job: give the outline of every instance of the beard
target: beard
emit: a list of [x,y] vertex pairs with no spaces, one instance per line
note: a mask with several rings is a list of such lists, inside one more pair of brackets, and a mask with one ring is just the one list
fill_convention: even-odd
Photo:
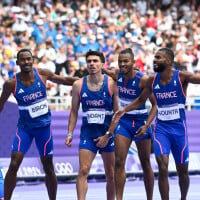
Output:
[[160,63],[158,64],[154,64],[154,72],[160,72],[158,73],[162,72],[166,69],[166,65],[164,63]]

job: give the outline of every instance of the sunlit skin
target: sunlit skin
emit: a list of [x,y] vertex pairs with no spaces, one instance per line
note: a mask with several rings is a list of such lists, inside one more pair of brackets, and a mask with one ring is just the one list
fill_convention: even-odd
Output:
[[25,52],[21,52],[19,55],[19,57],[17,61],[16,62],[18,66],[19,64],[21,71],[21,73],[27,73],[32,72],[33,58],[31,54],[29,54],[31,53],[27,51]]
[[[172,79],[174,75],[175,71],[172,66],[173,61],[174,57],[174,53],[169,49],[163,48],[157,51],[154,60],[154,71],[159,73],[160,78],[159,81],[160,84],[165,85],[169,84]],[[156,159],[158,166],[159,170],[158,177],[158,182],[159,190],[161,197],[161,199],[165,200],[169,200],[169,192],[168,171],[169,157],[166,153],[162,155],[156,155]],[[138,98],[131,103],[125,107],[121,109],[116,112],[114,118],[118,121],[120,117],[122,117],[125,113],[136,109],[142,105],[152,93],[152,85],[156,77],[152,76],[148,78],[147,83],[144,89]],[[186,163],[180,163],[176,160],[176,166],[178,177],[178,181],[181,194],[180,200],[186,200],[190,182],[188,171],[188,164],[186,159]],[[180,82],[183,94],[186,94],[188,83],[199,84],[200,82],[200,76],[186,71],[178,71],[178,78]],[[162,126],[165,124],[173,128],[177,128],[173,120],[170,121],[164,120],[160,123],[157,119],[157,127],[160,126],[160,130],[162,130]],[[186,135],[182,138],[182,142],[184,142],[187,136],[185,131],[188,128],[180,123],[178,126],[182,127],[183,132],[178,134]],[[167,136],[167,129],[163,129]],[[170,149],[171,151],[172,146],[177,145],[172,143]],[[156,129],[154,135],[158,134]],[[181,132],[181,128],[180,131]]]
[[[115,177],[116,199],[119,200],[123,200],[123,194],[126,180],[125,167],[126,160],[129,148],[133,140],[124,136],[119,132],[116,131],[115,140]],[[113,78],[116,82],[119,80],[119,76],[123,75],[123,89],[130,88],[126,86],[128,81],[132,81],[136,77],[138,72],[134,68],[134,56],[131,49],[127,49],[121,52],[118,57],[118,64],[119,68],[111,69],[104,69],[104,72]],[[146,194],[148,200],[152,200],[153,193],[154,179],[149,157],[150,153],[151,139],[146,139],[144,140],[135,142],[138,151],[138,155],[140,160],[143,171],[144,182]],[[135,138],[143,137],[146,133],[148,128],[156,113],[156,107],[155,100],[150,96],[150,101],[152,105],[151,113],[148,118],[146,122],[143,126],[139,127],[135,134]],[[142,91],[146,84],[148,77],[144,75],[139,81],[138,86],[133,86],[133,90],[138,88]],[[109,129],[109,132],[114,132],[116,126],[118,122],[118,120],[115,121],[115,116]],[[130,100],[134,100],[133,96]],[[132,118],[130,118],[130,119],[132,123]]]
[[[86,55],[87,71],[88,69],[89,74],[86,78],[86,82],[82,79],[78,80],[73,84],[72,91],[72,102],[68,124],[68,133],[72,133],[67,136],[65,143],[68,147],[72,147],[72,134],[76,124],[78,116],[78,112],[80,105],[84,100],[83,96],[80,97],[81,91],[87,83],[87,88],[91,91],[97,93],[100,89],[104,94],[104,87],[101,85],[104,84],[104,76],[102,73],[102,69],[104,65],[104,57],[102,53],[93,51],[89,51]],[[88,188],[87,178],[93,161],[96,155],[96,153],[92,151],[87,148],[79,148],[79,171],[76,184],[77,194],[77,200],[85,200]],[[103,152],[102,150],[101,157],[102,157],[105,170],[106,182],[106,191],[108,200],[115,200],[114,173],[114,152]],[[109,77],[108,83],[111,91],[113,111],[116,111],[118,108],[118,89],[116,83]],[[110,139],[107,134],[103,134],[93,139],[94,143],[97,147],[102,148],[106,147]],[[84,138],[87,142],[87,136],[83,136],[82,139]],[[94,94],[94,98],[96,99],[96,94]],[[91,111],[95,108],[91,107]],[[83,128],[87,128],[87,126]]]
[[92,55],[88,57],[86,63],[87,61],[87,69],[90,75],[93,75],[99,73],[100,70],[101,72],[101,70],[103,66],[103,65],[99,57],[94,55]]
[[133,70],[134,60],[129,53],[125,53],[127,54],[119,54],[118,61],[118,63],[120,71],[122,74],[127,76],[128,78],[130,75],[130,79],[132,75],[131,71]]
[[[33,59],[32,54],[29,50],[25,49],[21,49],[17,54],[17,59],[16,63],[20,68],[20,72],[15,76],[8,80],[4,82],[3,86],[3,90],[0,97],[0,112],[2,111],[6,102],[11,94],[14,93],[17,87],[17,83],[20,81],[24,86],[24,88],[29,87],[26,89],[28,92],[29,88],[34,91],[32,93],[41,93],[33,84],[36,76],[36,72],[33,68]],[[20,150],[11,153],[11,159],[4,181],[4,200],[10,200],[17,181],[17,173],[20,166],[26,153],[22,151],[20,146]],[[41,154],[40,159],[44,170],[45,176],[45,181],[49,198],[51,200],[55,200],[57,192],[57,179],[54,171],[53,162],[53,157]],[[41,81],[45,84],[47,80],[51,81],[55,83],[67,85],[72,85],[74,81],[79,80],[74,77],[67,77],[59,76],[53,73],[47,69],[37,69],[38,76],[40,77]],[[36,132],[34,126],[29,125],[28,121],[26,126],[23,123],[23,127],[27,127],[23,129],[25,137],[20,137],[20,144],[25,143],[25,139],[29,136],[27,135]],[[38,115],[44,120],[46,120],[46,115],[40,114]],[[28,105],[34,105],[31,101]],[[49,120],[49,124],[47,124],[47,129],[51,122]],[[37,144],[39,138],[35,138]],[[20,120],[19,119],[18,127],[19,127]],[[40,127],[38,125],[37,132]],[[27,121],[27,118],[22,119]],[[20,131],[17,129],[18,134]],[[45,148],[45,142],[44,144],[44,150]]]
[[165,52],[161,51],[158,51],[155,56],[154,59],[154,63],[153,61],[154,65],[154,71],[157,72],[163,72],[166,68],[168,64],[169,59],[166,59],[166,55]]

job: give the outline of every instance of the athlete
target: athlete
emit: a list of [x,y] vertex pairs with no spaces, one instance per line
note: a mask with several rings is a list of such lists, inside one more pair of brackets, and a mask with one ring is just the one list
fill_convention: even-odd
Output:
[[[125,165],[128,152],[132,142],[134,140],[137,147],[139,157],[143,171],[144,183],[146,191],[146,195],[148,200],[152,200],[153,195],[154,181],[154,176],[150,161],[151,146],[151,142],[152,130],[150,126],[156,114],[156,103],[155,98],[151,94],[150,100],[152,105],[149,116],[146,107],[144,103],[141,107],[134,111],[127,112],[119,121],[116,127],[115,134],[115,182],[116,194],[117,200],[123,200],[123,192],[126,179],[125,169]],[[130,103],[140,95],[143,90],[148,79],[148,77],[142,73],[134,69],[134,55],[130,47],[123,50],[119,53],[118,60],[119,70],[118,68],[113,71],[104,68],[103,71],[107,74],[111,76],[117,83],[119,95],[119,107],[122,108]],[[114,120],[108,132],[114,132],[113,126]]]
[[68,134],[65,141],[66,145],[70,147],[72,145],[73,131],[75,127],[78,115],[79,106],[82,105],[82,124],[80,133],[79,154],[79,169],[77,181],[76,185],[77,189],[77,194],[78,200],[85,200],[88,187],[87,180],[88,175],[93,161],[98,151],[101,155],[103,160],[105,170],[105,174],[107,183],[106,187],[107,195],[108,200],[115,200],[114,177],[114,138],[112,134],[107,131],[109,127],[113,115],[113,111],[116,111],[118,108],[118,95],[117,86],[115,82],[111,78],[106,75],[102,75],[102,69],[105,62],[105,58],[102,52],[94,51],[89,51],[86,55],[87,68],[89,75],[84,77],[73,84],[72,93],[72,103],[68,125]]
[[154,145],[154,149],[159,171],[158,182],[160,192],[162,200],[169,200],[169,194],[168,169],[169,156],[170,150],[176,163],[176,167],[179,180],[179,184],[181,195],[181,200],[186,200],[189,186],[189,179],[188,170],[189,156],[188,139],[187,126],[185,112],[186,92],[188,83],[200,84],[200,76],[194,74],[186,71],[173,70],[172,65],[174,58],[174,54],[172,50],[167,48],[161,48],[156,52],[154,60],[154,70],[156,74],[148,79],[146,86],[139,97],[129,105],[117,111],[114,117],[116,122],[124,114],[141,106],[146,100],[153,91],[153,93],[157,102],[157,112],[155,124],[155,129],[153,135]]
[[16,178],[19,167],[34,138],[38,149],[43,167],[46,177],[46,185],[49,197],[50,200],[56,200],[57,181],[53,165],[53,141],[51,127],[51,114],[48,106],[45,83],[49,80],[59,84],[72,85],[77,78],[73,78],[69,77],[65,78],[57,75],[48,70],[37,69],[33,67],[33,57],[31,51],[27,49],[23,49],[19,51],[18,50],[16,63],[20,66],[20,72],[15,75],[15,76],[4,83],[2,93],[0,99],[0,111],[2,111],[5,103],[11,94],[12,92],[17,101],[19,110],[19,118],[16,133],[13,141],[11,159],[9,167],[5,177],[4,188],[4,196],[5,200],[10,200],[14,189],[16,185]]

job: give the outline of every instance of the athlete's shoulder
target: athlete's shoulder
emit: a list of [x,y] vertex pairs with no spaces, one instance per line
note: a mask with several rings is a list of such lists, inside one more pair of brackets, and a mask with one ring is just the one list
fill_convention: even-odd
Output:
[[33,67],[33,71],[39,73],[39,75],[46,76],[48,76],[50,73],[50,75],[54,73],[52,72],[48,69],[36,68]]
[[4,82],[4,85],[8,87],[16,86],[15,85],[15,77],[13,77],[9,79]]
[[12,78],[11,78],[7,80],[3,83],[3,90],[7,92],[14,92],[15,88],[15,84],[16,82],[14,77]]
[[103,75],[105,76],[109,79],[107,80],[110,81],[114,82],[113,78],[107,75]]
[[83,81],[85,77],[83,77],[79,79],[75,81],[74,81],[73,85],[73,89],[80,89],[82,87],[83,83]]

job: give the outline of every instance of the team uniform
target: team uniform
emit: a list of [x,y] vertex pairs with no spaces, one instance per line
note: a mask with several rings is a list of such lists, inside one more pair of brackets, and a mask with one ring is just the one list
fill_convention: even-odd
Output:
[[[143,126],[145,124],[148,117],[148,112],[144,104],[136,110],[130,111],[124,114],[120,119],[117,125],[115,132],[128,138],[131,140],[136,141],[141,141],[145,139],[149,138],[152,136],[152,132],[151,128],[149,128],[144,136],[140,138],[136,138],[135,136],[137,131],[139,127]],[[128,105],[140,95],[142,91],[139,87],[139,84],[141,79],[143,75],[142,73],[137,71],[135,77],[134,77],[126,82],[125,81],[122,74],[120,73],[119,72],[117,83],[119,95],[119,108],[122,108]]]
[[113,152],[114,150],[114,138],[112,137],[105,148],[100,148],[95,146],[97,142],[95,142],[92,140],[100,136],[103,136],[108,129],[110,125],[112,119],[113,113],[113,105],[112,96],[109,88],[108,77],[107,75],[104,75],[104,78],[103,83],[101,87],[98,91],[92,91],[88,89],[87,82],[87,76],[84,77],[83,80],[82,86],[79,93],[80,95],[80,101],[82,105],[82,122],[79,148],[87,149],[92,151],[92,152],[96,154],[99,150],[99,153],[104,152]]
[[[0,198],[1,200],[4,196],[4,180],[3,175],[1,170],[0,168]],[[1,169],[1,164],[0,163],[0,167]]]
[[32,142],[33,138],[35,138],[35,141],[40,154],[40,156],[53,156],[53,142],[51,129],[50,125],[51,121],[51,113],[48,104],[45,84],[42,80],[37,70],[33,67],[34,77],[34,83],[30,86],[26,86],[21,82],[19,76],[19,72],[15,76],[15,87],[14,96],[17,100],[19,111],[19,117],[16,134],[13,141],[12,152],[22,152],[25,154],[29,148]]
[[189,159],[188,137],[187,130],[186,118],[185,113],[185,105],[186,99],[179,76],[179,71],[175,69],[172,80],[168,84],[164,85],[160,84],[160,73],[156,74],[152,85],[152,89],[155,97],[157,101],[157,114],[155,123],[154,140],[154,150],[156,156],[165,155],[169,155],[171,149],[174,158],[176,163],[183,164],[188,163]]

